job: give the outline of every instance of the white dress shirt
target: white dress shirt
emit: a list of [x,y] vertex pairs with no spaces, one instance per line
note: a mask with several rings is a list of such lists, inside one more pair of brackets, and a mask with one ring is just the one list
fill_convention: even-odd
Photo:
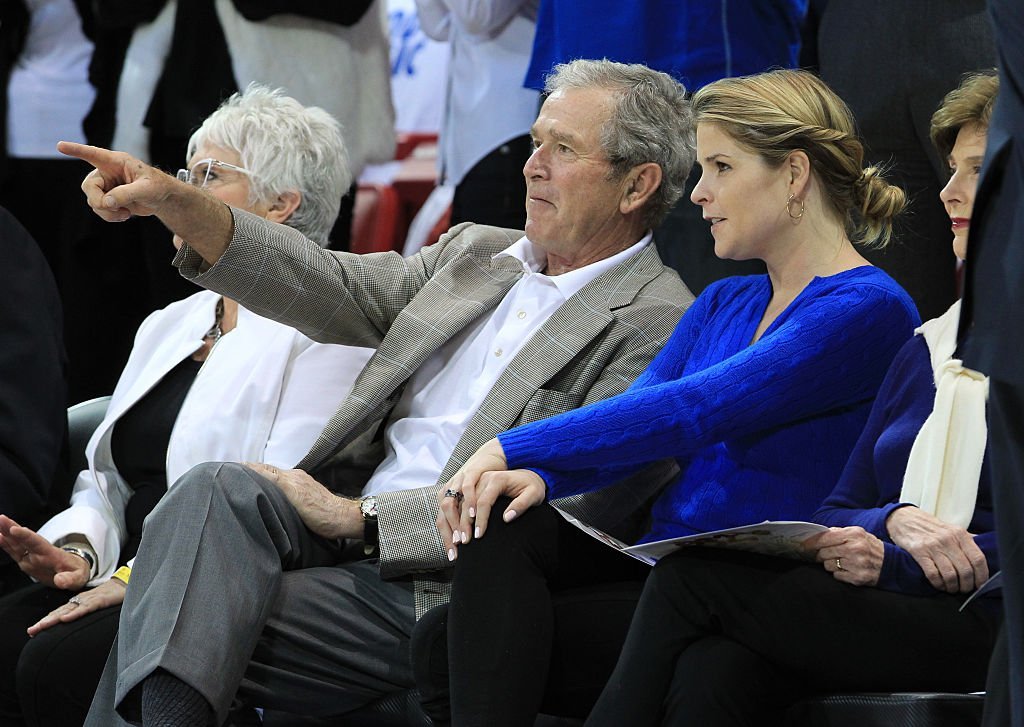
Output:
[[542,273],[546,263],[545,253],[524,237],[494,257],[509,256],[522,262],[524,274],[489,315],[484,315],[432,355],[412,376],[392,414],[385,431],[386,456],[364,488],[363,495],[421,487],[437,480],[469,422],[516,353],[558,308],[577,291],[609,269],[639,252],[652,239],[649,232],[641,241],[616,255],[558,276],[549,276]]

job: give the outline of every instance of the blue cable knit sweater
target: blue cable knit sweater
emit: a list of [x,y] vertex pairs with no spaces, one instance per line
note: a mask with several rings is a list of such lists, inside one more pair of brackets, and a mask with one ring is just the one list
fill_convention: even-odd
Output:
[[808,519],[836,483],[868,415],[872,401],[893,358],[919,321],[913,301],[893,280],[877,267],[863,266],[823,278],[814,278],[754,344],[750,343],[773,292],[767,275],[724,279],[706,289],[685,314],[662,351],[629,389],[621,395],[548,419],[518,427],[499,436],[510,467],[535,469],[547,482],[551,499],[600,488],[658,459],[674,455],[682,469],[679,477],[665,489],[653,508],[653,528],[643,540],[654,540],[772,519]]
[[[860,526],[883,541],[885,550],[878,586],[887,590],[925,595],[937,593],[911,555],[891,542],[886,527],[886,519],[893,510],[904,505],[899,500],[911,448],[923,423],[933,409],[936,389],[927,345],[922,336],[915,336],[898,353],[880,389],[867,423],[836,486],[812,519],[828,526]],[[974,515],[968,529],[985,555],[991,574],[999,569],[988,458],[983,461]]]

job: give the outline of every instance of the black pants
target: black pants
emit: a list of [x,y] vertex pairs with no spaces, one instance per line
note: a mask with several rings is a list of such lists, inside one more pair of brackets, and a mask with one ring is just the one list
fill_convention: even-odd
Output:
[[818,565],[745,553],[710,549],[679,552],[659,562],[647,582],[618,665],[586,724],[591,725],[775,725],[783,708],[805,696],[825,692],[860,691],[970,691],[984,689],[986,666],[999,626],[998,610],[985,603],[957,612],[964,597],[956,595],[912,596],[840,583]]
[[0,600],[0,727],[79,727],[83,723],[117,630],[120,607],[102,609],[72,622],[52,627],[29,639],[26,628],[66,601],[75,593],[34,584]]
[[532,725],[543,704],[549,680],[555,629],[571,628],[577,651],[575,660],[572,652],[561,648],[558,653],[583,666],[573,670],[562,658],[554,667],[560,680],[572,682],[570,699],[588,705],[597,695],[617,656],[632,608],[623,617],[621,608],[586,608],[586,599],[575,605],[556,622],[557,595],[602,583],[641,582],[651,570],[647,565],[619,553],[577,530],[547,505],[529,510],[512,523],[504,524],[499,516],[509,501],[499,500],[484,538],[462,547],[456,565],[448,621],[452,723],[458,727],[475,726]]
[[511,140],[493,150],[470,169],[462,180],[456,187],[453,199],[451,221],[452,225],[467,221],[507,228],[522,229],[525,224],[525,200],[526,188],[523,167],[532,150],[532,143],[528,134]]

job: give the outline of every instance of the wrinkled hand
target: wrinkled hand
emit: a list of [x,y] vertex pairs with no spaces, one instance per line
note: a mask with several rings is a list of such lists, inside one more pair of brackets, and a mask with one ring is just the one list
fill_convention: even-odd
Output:
[[27,629],[28,634],[33,637],[42,631],[60,623],[68,623],[95,611],[123,603],[126,586],[123,582],[117,579],[112,578],[99,586],[83,592],[74,597],[75,601],[70,601],[55,609]]
[[89,205],[97,215],[109,222],[127,221],[132,215],[146,216],[156,214],[160,206],[173,191],[178,182],[167,174],[125,153],[77,143],[61,141],[56,145],[59,152],[82,160],[92,165],[95,169],[87,175],[81,186]]
[[884,555],[884,545],[880,539],[860,527],[833,528],[808,538],[802,545],[806,551],[813,552],[816,560],[839,581],[859,586],[876,586],[880,576]]
[[[526,470],[507,471],[507,461],[499,440],[493,439],[479,449],[438,493],[439,507],[437,525],[443,541],[452,545],[448,552],[449,560],[455,560],[458,545],[469,543],[473,537],[481,538],[485,534],[491,510],[498,497],[507,496],[514,498],[502,515],[504,521],[509,522],[529,508],[544,502],[546,498],[546,484],[536,473]],[[445,496],[448,489],[461,494],[464,498]]]
[[29,576],[46,585],[65,590],[77,590],[85,586],[89,579],[90,569],[88,564],[83,558],[56,547],[29,528],[23,527],[7,516],[0,515],[0,546],[18,565],[21,570]]
[[970,533],[963,528],[949,524],[914,506],[905,506],[892,511],[885,522],[892,542],[909,553],[922,569],[930,584],[937,589],[951,593],[966,593],[974,590],[988,579],[989,575],[986,558]]
[[327,539],[350,538],[360,538],[363,534],[363,523],[358,501],[338,496],[326,488],[306,472],[298,469],[282,470],[274,466],[261,463],[244,463],[247,467],[269,480],[281,490],[298,513],[308,529]]

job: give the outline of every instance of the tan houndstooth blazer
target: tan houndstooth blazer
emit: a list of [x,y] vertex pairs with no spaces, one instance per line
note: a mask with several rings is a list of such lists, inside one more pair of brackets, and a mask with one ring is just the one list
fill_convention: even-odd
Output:
[[[207,270],[196,253],[185,246],[174,261],[186,278],[236,299],[251,311],[296,327],[316,341],[377,347],[349,394],[300,465],[336,491],[356,496],[383,455],[382,426],[412,373],[446,342],[482,314],[494,308],[523,273],[519,261],[492,257],[521,237],[523,232],[469,224],[454,227],[435,244],[405,260],[395,252],[358,255],[323,250],[292,230],[234,209],[235,227],[231,244],[217,264]],[[445,570],[449,564],[435,526],[437,485],[447,480],[480,445],[510,427],[563,412],[623,391],[642,371],[664,343],[693,297],[674,272],[663,266],[653,244],[586,285],[562,305],[514,357],[468,425],[437,482],[423,488],[378,496],[381,570],[385,577]],[[613,530],[647,502],[668,475],[670,465],[663,465],[659,477],[644,475],[642,488],[632,483],[560,502],[588,521]],[[417,612],[447,599],[441,573],[436,586],[421,579],[417,589]]]

